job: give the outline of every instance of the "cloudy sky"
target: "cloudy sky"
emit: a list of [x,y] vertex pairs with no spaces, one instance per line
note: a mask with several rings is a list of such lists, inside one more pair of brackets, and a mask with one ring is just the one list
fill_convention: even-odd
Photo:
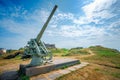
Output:
[[57,47],[62,48],[81,47],[87,47],[95,45],[101,45],[106,47],[113,48],[120,50],[120,0],[0,0],[0,46],[1,48],[14,49],[19,49],[20,47],[24,47],[31,38],[35,38],[41,29],[46,20],[55,4],[57,4],[58,8],[51,20],[41,40],[47,43],[57,44],[56,45]]

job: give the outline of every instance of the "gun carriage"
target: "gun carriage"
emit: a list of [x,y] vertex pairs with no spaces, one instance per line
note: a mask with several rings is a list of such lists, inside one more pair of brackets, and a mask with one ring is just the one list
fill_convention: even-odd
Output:
[[30,39],[32,40],[28,41],[27,46],[25,46],[25,49],[23,57],[27,55],[31,55],[32,57],[32,59],[29,65],[27,66],[36,66],[41,65],[52,60],[52,53],[49,51],[47,49],[44,43],[44,42],[41,41],[42,36],[44,32],[47,27],[47,26],[51,19],[57,8],[57,6],[56,4],[52,11],[46,22],[43,26],[40,32],[35,39]]

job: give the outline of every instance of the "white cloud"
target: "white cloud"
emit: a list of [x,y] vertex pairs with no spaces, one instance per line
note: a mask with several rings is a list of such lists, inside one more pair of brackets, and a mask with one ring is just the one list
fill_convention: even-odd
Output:
[[93,19],[91,18],[87,19],[89,18],[85,17],[81,16],[83,17],[79,17],[79,19],[73,19],[73,22],[76,24],[78,24],[82,25],[83,24],[87,24],[93,21]]
[[55,25],[62,21],[67,20],[71,20],[71,21],[75,19],[74,14],[70,13],[66,13],[58,11],[60,12],[58,13],[55,15],[54,14],[52,21],[51,19],[51,23]]
[[[48,12],[49,13],[47,10],[39,9],[39,8],[32,12],[33,13],[28,13],[27,10],[26,10],[23,8],[19,6],[19,7],[10,8],[9,7],[10,11],[14,11],[12,13],[7,16],[9,17],[6,17],[0,20],[0,23],[1,27],[2,27],[13,33],[19,34],[22,35],[26,35],[24,34],[29,35],[33,35],[40,31],[41,28],[45,22],[48,16]],[[22,20],[19,20],[20,19]]]
[[82,25],[83,24],[88,24],[92,22],[96,23],[97,24],[101,24],[99,23],[103,24],[104,22],[103,23],[102,19],[109,19],[117,15],[113,13],[112,14],[112,9],[111,8],[116,1],[117,0],[94,0],[94,1],[87,4],[82,7],[82,9],[85,15],[84,16],[80,16],[78,17],[71,13],[62,13],[64,12],[59,13],[53,17],[53,20],[51,22],[55,24],[61,20],[66,20],[64,19],[71,20],[71,22],[75,23],[76,24]]
[[24,7],[18,6],[19,7],[13,6],[15,7],[9,7],[7,8],[7,12],[5,11],[3,11],[6,15],[7,16],[10,18],[19,18],[17,17],[22,18],[24,18],[26,15],[27,13],[28,15],[28,11],[23,8]]
[[29,34],[30,35],[34,33],[35,33],[36,29],[38,31],[36,27],[33,27],[36,25],[33,24],[31,25],[27,23],[19,23],[13,20],[9,19],[5,19],[1,21],[0,20],[0,25],[2,25],[2,27],[3,27],[9,31],[13,33],[19,34],[22,35],[28,34],[27,35]]
[[74,20],[74,23],[81,24],[87,24],[91,22],[95,22],[96,24],[100,23],[100,20],[104,19],[108,19],[113,17],[117,15],[115,14],[114,14],[110,11],[112,11],[111,7],[112,9],[112,5],[117,1],[115,0],[94,0],[94,1],[82,7],[83,10],[85,14],[85,16],[81,18],[81,17],[78,19]]
[[108,28],[108,30],[109,30],[114,33],[116,33],[116,35],[120,35],[119,31],[120,33],[120,19],[118,19],[118,20],[112,23],[111,24]]
[[49,27],[54,28],[58,27],[56,26],[58,25],[52,25]]
[[[108,10],[110,10],[110,9],[112,5],[113,4],[117,1],[115,0],[93,0],[95,1],[85,6],[83,6],[83,9],[85,13],[88,18],[93,18],[95,16],[96,18],[97,15],[93,15],[95,14],[99,14],[101,11],[102,14],[104,14],[105,11],[105,14],[108,13],[106,14],[110,14]],[[100,16],[102,17],[106,16],[107,15],[102,15]],[[100,15],[98,15],[99,17]]]
[[27,16],[28,19],[40,24],[46,23],[45,22],[48,17],[50,13],[51,12],[46,11],[48,10],[42,9],[36,9],[33,13]]
[[[16,35],[16,36],[12,37],[11,36],[9,37],[2,37],[1,35],[0,39],[1,37],[1,41],[3,41],[1,44],[0,42],[1,46],[6,46],[6,48],[9,48],[13,46],[16,48],[19,48],[25,46],[25,42],[27,45],[27,40],[28,42],[30,38],[35,38],[39,32],[42,27],[48,16],[48,13],[50,13],[46,10],[41,9],[37,9],[32,13],[28,13],[27,10],[23,9],[20,7],[16,8],[12,8],[15,10],[13,10],[14,12],[8,15],[9,14],[5,14],[8,16],[6,17],[5,17],[2,19],[0,19],[0,25],[1,25],[0,27],[4,28],[6,30],[11,33],[15,33],[13,34]],[[16,44],[11,46],[4,45],[2,45],[6,43],[3,43],[4,42],[10,43],[8,45],[11,45],[11,43]],[[16,21],[20,19],[21,19],[20,21]],[[18,36],[19,37],[15,37],[17,36]],[[18,44],[20,45],[16,45]]]
[[[101,20],[102,20],[103,23],[107,22],[101,19],[109,19],[117,14],[113,14],[110,9],[112,5],[117,1],[115,0],[94,0],[94,1],[82,7],[83,10],[85,14],[85,16],[80,16],[82,15],[76,16],[77,15],[69,12],[68,13],[60,12],[60,11],[55,14],[49,24],[44,36],[46,36],[48,37],[45,37],[45,41],[52,42],[61,47],[67,47],[84,46],[96,45],[97,44],[110,45],[114,43],[115,42],[111,43],[109,42],[115,41],[116,44],[120,39],[119,35],[120,35],[120,25],[119,27],[120,20],[115,21],[110,23],[108,22],[110,24],[98,26],[99,25],[89,25],[89,23],[93,22],[97,24],[101,23]],[[19,9],[16,9],[16,13],[14,13],[10,14],[10,18],[5,18],[1,20],[0,19],[0,23],[1,27],[2,27],[13,33],[18,34],[19,34],[19,37],[9,38],[3,39],[5,40],[9,43],[13,43],[17,44],[16,47],[18,48],[21,46],[25,46],[25,43],[31,38],[36,37],[39,32],[41,28],[45,22],[50,12],[50,11],[43,9],[37,9],[31,13],[28,13],[26,9],[21,8]],[[16,21],[18,20],[13,18],[15,17],[15,18],[19,18],[19,17],[25,21],[22,22]],[[118,34],[114,34],[112,33],[118,33]],[[3,44],[4,43],[0,44],[3,45]],[[21,9],[22,9],[22,11],[20,10]],[[50,38],[52,37],[53,39]]]
[[64,37],[69,37],[73,38],[78,37],[87,36],[84,38],[89,38],[96,37],[94,38],[100,37],[106,34],[105,30],[106,29],[97,27],[93,26],[95,27],[87,26],[83,26],[85,27],[79,26],[72,25],[74,26],[70,25],[63,25],[59,26],[60,28],[59,29],[55,29],[49,30],[48,34],[49,33],[52,35],[56,35]]

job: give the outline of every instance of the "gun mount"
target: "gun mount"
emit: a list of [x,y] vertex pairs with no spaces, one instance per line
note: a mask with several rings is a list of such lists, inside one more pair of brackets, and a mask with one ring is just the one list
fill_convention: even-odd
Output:
[[44,43],[44,42],[41,41],[41,38],[48,24],[51,19],[57,8],[57,6],[56,4],[52,11],[46,22],[43,26],[40,32],[35,39],[31,39],[28,43],[26,47],[25,45],[25,49],[24,54],[23,56],[27,55],[31,55],[32,57],[32,59],[29,65],[27,66],[36,66],[41,65],[47,62],[52,60],[52,53],[49,51],[47,49]]

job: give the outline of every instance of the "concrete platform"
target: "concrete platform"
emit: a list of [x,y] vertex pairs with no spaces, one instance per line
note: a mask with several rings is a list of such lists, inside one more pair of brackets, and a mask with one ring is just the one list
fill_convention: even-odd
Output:
[[54,80],[59,77],[72,72],[73,71],[75,71],[88,65],[90,63],[85,62],[81,62],[81,64],[78,64],[73,66],[67,67],[69,68],[62,69],[51,71],[47,73],[34,76],[30,77],[30,80]]
[[64,68],[78,64],[80,64],[80,61],[76,59],[66,58],[59,58],[61,59],[57,59],[50,63],[45,65],[40,66],[32,67],[27,68],[20,66],[20,70],[21,69],[25,72],[21,72],[24,74],[28,76],[33,76],[45,73],[55,70],[62,68]]

